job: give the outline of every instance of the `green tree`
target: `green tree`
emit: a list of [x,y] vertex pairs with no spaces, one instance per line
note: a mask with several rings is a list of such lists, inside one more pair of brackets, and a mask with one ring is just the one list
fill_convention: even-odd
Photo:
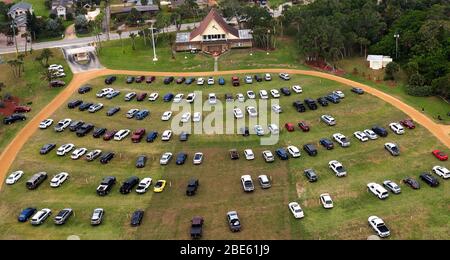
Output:
[[42,57],[43,63],[44,66],[47,67],[49,66],[48,62],[50,58],[54,57],[54,55],[52,51],[53,50],[51,50],[47,48],[43,49],[40,55]]
[[122,36],[122,29],[121,31],[120,29],[116,31],[119,36],[120,42],[121,40],[122,53],[124,53],[124,46]]
[[129,36],[131,40],[132,46],[132,50],[136,50],[135,41],[135,39],[137,35],[134,33],[130,33]]
[[400,66],[395,62],[389,62],[386,66],[385,71],[384,80],[395,80],[395,75],[399,72]]

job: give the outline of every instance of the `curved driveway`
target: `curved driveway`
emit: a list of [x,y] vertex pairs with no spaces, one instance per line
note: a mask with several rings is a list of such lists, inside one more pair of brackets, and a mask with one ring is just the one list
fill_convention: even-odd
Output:
[[402,111],[415,121],[427,129],[441,141],[446,147],[450,148],[450,125],[441,125],[436,123],[422,113],[398,99],[371,87],[354,81],[326,73],[315,71],[287,69],[263,69],[243,70],[229,71],[207,72],[152,72],[117,70],[103,69],[101,70],[93,71],[77,74],[75,74],[70,84],[33,118],[26,124],[4,150],[0,157],[0,188],[9,169],[15,158],[22,147],[32,135],[36,132],[41,121],[51,116],[60,106],[64,104],[77,89],[80,85],[98,77],[112,74],[156,76],[165,76],[169,75],[176,76],[194,76],[217,75],[226,75],[252,73],[275,73],[286,72],[292,74],[296,74],[313,76],[331,80],[351,86],[359,87],[365,90],[366,92],[375,96],[394,106]]

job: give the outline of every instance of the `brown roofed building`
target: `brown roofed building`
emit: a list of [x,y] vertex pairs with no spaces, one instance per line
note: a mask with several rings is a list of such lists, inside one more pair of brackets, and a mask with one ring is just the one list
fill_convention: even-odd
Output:
[[242,30],[239,30],[227,24],[221,15],[213,8],[196,29],[191,32],[187,32],[177,33],[176,42],[176,51],[200,50],[207,53],[214,54],[220,54],[232,48],[248,48],[252,47],[252,38],[251,31],[246,29]]

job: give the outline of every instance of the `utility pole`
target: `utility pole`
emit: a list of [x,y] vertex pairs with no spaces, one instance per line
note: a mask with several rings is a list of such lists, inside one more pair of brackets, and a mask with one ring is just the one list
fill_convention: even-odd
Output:
[[11,27],[13,31],[14,43],[15,43],[16,53],[16,57],[18,54],[18,48],[16,35],[15,28],[16,25],[14,19],[13,19],[11,23]]
[[153,60],[154,62],[158,61],[158,59],[156,55],[156,51],[154,37],[154,29],[153,25],[154,25],[152,22],[151,29],[152,38],[153,52],[153,57],[154,55]]
[[400,36],[397,32],[396,34],[394,34],[395,39],[396,37],[396,59],[398,59],[398,40]]

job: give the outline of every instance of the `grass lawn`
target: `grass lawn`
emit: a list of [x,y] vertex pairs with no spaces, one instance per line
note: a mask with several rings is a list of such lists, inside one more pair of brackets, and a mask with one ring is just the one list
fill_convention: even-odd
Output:
[[[61,88],[49,88],[48,83],[41,80],[40,75],[44,69],[38,62],[33,59],[40,54],[41,51],[34,51],[32,55],[28,54],[25,59],[25,72],[20,79],[14,78],[10,68],[6,63],[6,61],[15,57],[15,54],[1,55],[6,64],[0,64],[0,69],[3,73],[0,73],[0,82],[4,82],[6,86],[1,93],[3,95],[9,93],[20,98],[21,103],[27,103],[32,102],[32,111],[27,114],[28,119],[32,117],[61,91]],[[22,128],[25,123],[19,123],[6,126],[0,123],[0,152],[2,152],[4,148],[21,128]],[[55,63],[64,65],[66,75],[68,76],[64,79],[68,84],[72,78],[72,73],[64,60],[62,52],[58,49],[52,49],[54,57],[49,59],[49,64]],[[0,116],[2,121],[4,119]]]
[[[65,105],[58,109],[52,117],[56,120],[63,118],[79,119],[112,129],[145,127],[147,131],[154,130],[162,131],[170,128],[170,123],[159,120],[164,111],[177,109],[159,99],[155,102],[123,102],[123,95],[129,91],[159,92],[161,97],[168,92],[187,94],[195,89],[203,90],[203,100],[212,91],[222,100],[225,93],[244,93],[247,89],[259,90],[301,84],[305,93],[281,97],[279,101],[284,110],[280,117],[280,125],[305,119],[312,125],[309,133],[281,131],[279,144],[261,147],[257,136],[243,137],[239,135],[192,135],[187,142],[180,142],[177,135],[164,144],[159,138],[153,143],[132,144],[129,137],[120,142],[95,139],[90,136],[79,138],[69,131],[57,133],[50,129],[37,132],[22,150],[10,170],[24,169],[25,176],[14,186],[4,185],[0,193],[0,239],[64,239],[73,233],[84,239],[189,239],[189,222],[194,215],[205,217],[204,239],[365,239],[374,232],[367,226],[367,218],[371,215],[382,217],[391,229],[391,239],[448,239],[449,183],[443,180],[438,188],[431,188],[424,184],[420,190],[413,190],[401,183],[402,193],[382,201],[367,192],[365,184],[390,179],[398,183],[406,176],[418,177],[421,172],[428,171],[435,165],[450,167],[449,162],[439,162],[429,153],[432,148],[447,150],[425,128],[418,126],[401,136],[393,134],[390,130],[387,138],[361,143],[351,136],[354,131],[366,129],[376,124],[385,126],[389,123],[404,118],[405,114],[380,100],[367,94],[360,96],[351,93],[349,88],[335,82],[311,77],[294,75],[289,83],[278,80],[231,88],[228,79],[227,86],[199,87],[195,85],[162,85],[160,77],[154,85],[139,84],[125,85],[125,76],[120,76],[113,87],[121,90],[121,95],[112,100],[96,99],[95,92],[104,86],[102,78],[91,82],[95,87],[94,91],[82,96],[74,93],[73,99],[103,103],[105,108],[95,114],[68,109]],[[337,147],[329,152],[320,146],[318,156],[309,158],[303,150],[300,158],[282,161],[277,158],[272,164],[264,163],[261,154],[263,150],[294,145],[300,147],[309,142],[317,144],[320,138],[329,137],[338,131],[350,137],[352,143],[350,148]],[[74,161],[67,157],[57,157],[54,151],[47,155],[38,155],[39,148],[50,141],[60,145],[71,141],[78,147],[116,152],[116,157],[106,166],[98,162]],[[150,175],[154,180],[162,178],[169,182],[163,193],[154,193],[121,195],[118,190],[122,181],[133,175],[143,178]],[[335,89],[342,89],[347,96],[342,103],[299,114],[291,107],[294,100],[322,96]],[[58,189],[49,188],[48,180],[35,191],[27,191],[25,181],[37,171],[47,171],[50,177],[61,171],[70,172],[70,179]],[[20,210],[31,205],[39,208],[50,207],[54,215],[37,229],[27,223],[18,223],[16,219]],[[272,179],[272,188],[263,191],[256,182],[255,192],[248,194],[243,192],[240,182],[241,174],[250,174],[255,182],[259,174],[268,174]],[[181,151],[189,153],[186,165],[177,166],[173,159],[168,166],[159,166],[159,158],[166,150],[176,154]],[[107,197],[97,197],[95,190],[102,178],[108,175],[116,176],[118,182]],[[237,210],[244,228],[238,233],[230,233],[226,221],[226,211]],[[54,226],[52,219],[62,207],[73,207],[75,214],[65,226]],[[327,163],[336,158],[347,168],[348,177],[336,178],[328,168]],[[151,116],[142,121],[125,118],[124,114],[131,108],[149,108]],[[89,224],[92,209],[102,207],[106,210],[105,221],[101,226],[93,228]],[[185,194],[186,183],[192,176],[200,179],[200,187],[196,196],[188,198]],[[306,213],[303,220],[294,219],[287,207],[289,201],[298,201]],[[141,227],[133,228],[129,225],[131,213],[138,208],[146,210]],[[319,205],[319,194],[329,192],[334,200],[335,209],[326,210]],[[402,154],[398,157],[391,157],[382,146],[387,141],[397,142]],[[303,175],[303,169],[313,167],[320,177],[317,183],[308,183]],[[329,127],[318,121],[321,114],[330,114],[336,118],[337,126]],[[149,159],[145,168],[137,170],[134,166],[136,157],[144,153]],[[197,166],[192,165],[192,155],[199,150],[205,154],[204,164]],[[254,161],[245,161],[242,153],[245,148],[252,148],[256,156]],[[231,161],[227,151],[233,147],[239,150],[242,159]],[[121,111],[112,117],[106,117],[105,111],[113,106],[121,106]]]
[[[27,3],[32,4],[33,9],[37,17],[38,16],[44,16],[48,17],[50,13],[50,12],[45,5],[45,1],[43,0],[26,0]],[[21,2],[19,1],[14,1],[17,2]]]
[[[404,75],[400,74],[399,77],[399,81],[397,86],[390,86],[382,81],[380,83],[367,79],[362,75],[368,76],[370,75],[372,79],[375,78],[383,79],[385,70],[375,71],[367,67],[367,62],[362,58],[354,58],[352,59],[348,59],[341,61],[338,65],[348,72],[345,77],[371,86],[391,95],[396,97],[420,111],[424,108],[424,112],[431,118],[433,118],[436,122],[444,124],[450,124],[450,116],[446,116],[450,111],[450,104],[444,101],[442,98],[434,96],[430,97],[417,97],[406,94],[405,89],[405,84],[406,80]],[[352,72],[355,67],[359,70],[358,75],[354,75]],[[437,118],[439,114],[443,120],[439,121]]]
[[[176,53],[175,59],[172,59],[172,55],[170,47],[165,42],[160,42],[157,46],[156,54],[159,60],[157,62],[153,62],[153,51],[151,46],[151,42],[147,42],[147,46],[145,46],[143,40],[139,38],[136,38],[136,50],[132,50],[130,39],[123,39],[124,44],[123,53],[120,40],[111,41],[104,43],[99,56],[101,63],[108,68],[113,69],[117,69],[161,71],[212,71],[214,66],[214,62],[212,58],[202,54],[180,53]],[[130,57],[135,57],[131,59]]]

